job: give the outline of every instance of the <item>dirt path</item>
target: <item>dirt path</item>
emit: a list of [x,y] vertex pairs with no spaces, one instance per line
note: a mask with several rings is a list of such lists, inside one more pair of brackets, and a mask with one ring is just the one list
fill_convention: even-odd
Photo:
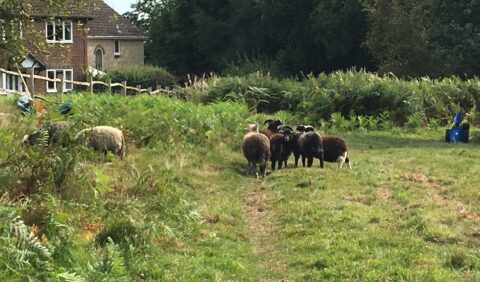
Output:
[[252,247],[253,253],[257,260],[257,269],[259,277],[259,281],[290,281],[287,277],[287,265],[278,254],[276,243],[276,237],[273,231],[273,224],[275,216],[275,212],[268,204],[268,196],[269,190],[260,184],[250,192],[245,199],[245,206],[244,210],[249,232],[247,236]]

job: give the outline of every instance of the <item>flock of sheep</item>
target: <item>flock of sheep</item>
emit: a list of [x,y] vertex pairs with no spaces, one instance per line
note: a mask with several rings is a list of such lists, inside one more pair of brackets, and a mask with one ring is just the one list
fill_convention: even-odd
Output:
[[[256,172],[257,163],[260,168],[260,176],[265,177],[267,163],[270,159],[272,171],[287,166],[287,161],[293,152],[296,168],[301,155],[303,166],[312,167],[314,158],[320,159],[320,167],[324,168],[324,162],[337,162],[340,169],[346,162],[351,169],[345,140],[337,136],[322,136],[311,126],[300,125],[294,130],[291,126],[282,125],[282,121],[269,119],[264,123],[269,125],[266,130],[260,130],[258,125],[252,124],[247,127],[247,132],[243,139],[242,151],[248,162],[248,173],[259,176]],[[122,131],[116,128],[108,126],[97,126],[82,130],[75,136],[73,140],[88,140],[88,144],[95,150],[106,154],[110,152],[123,159],[125,157],[126,145],[125,139]],[[44,130],[38,130],[31,134],[23,136],[22,144],[34,144],[46,136],[47,145],[58,144],[66,147],[70,141],[68,133],[71,123],[64,121],[53,122]]]
[[[122,131],[116,128],[108,126],[95,126],[97,127],[88,128],[81,131],[75,136],[74,140],[88,139],[88,144],[95,150],[107,154],[109,151],[123,159],[125,157],[126,147],[125,139]],[[68,130],[70,129],[70,123],[66,121],[60,121],[54,122],[47,126],[46,131],[42,130],[37,130],[31,134],[23,136],[22,144],[35,144],[46,132],[47,138],[47,145],[58,144],[66,147],[70,141],[71,141],[68,134]]]
[[260,176],[265,177],[267,162],[271,161],[272,170],[276,170],[277,162],[279,169],[287,166],[287,161],[293,152],[295,160],[295,168],[301,155],[302,163],[304,167],[307,160],[308,168],[312,166],[314,157],[320,159],[320,167],[324,168],[324,161],[331,162],[337,162],[340,169],[346,162],[351,169],[346,143],[343,138],[336,136],[327,136],[321,137],[319,133],[315,131],[312,126],[299,125],[294,131],[293,127],[282,125],[282,121],[269,119],[263,124],[268,124],[267,130],[259,130],[258,124],[251,124],[246,128],[247,132],[243,139],[242,149],[244,155],[248,162],[248,174],[259,176],[256,172],[256,166],[259,165]]

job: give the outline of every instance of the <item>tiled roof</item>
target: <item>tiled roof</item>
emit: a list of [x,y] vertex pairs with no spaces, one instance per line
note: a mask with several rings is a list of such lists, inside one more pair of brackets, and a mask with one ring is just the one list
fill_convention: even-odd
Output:
[[25,6],[29,8],[29,15],[36,17],[52,17],[50,16],[60,17],[92,19],[94,12],[93,14],[92,8],[93,0],[86,0],[78,1],[72,0],[56,1],[62,3],[58,4],[51,4],[51,2],[42,0],[23,0],[27,5]]
[[93,20],[88,22],[88,26],[89,30],[88,36],[99,37],[129,37],[144,38],[144,34],[143,31],[132,24],[125,18],[112,9],[108,4],[101,0],[92,0],[95,2],[96,6],[93,12]]
[[30,15],[37,17],[52,17],[50,16],[83,19],[89,20],[87,24],[89,30],[88,37],[115,37],[144,39],[144,35],[143,31],[132,24],[125,18],[120,15],[102,0],[72,0],[56,1],[63,3],[59,5],[48,4],[50,1],[40,0],[22,0],[30,5]]

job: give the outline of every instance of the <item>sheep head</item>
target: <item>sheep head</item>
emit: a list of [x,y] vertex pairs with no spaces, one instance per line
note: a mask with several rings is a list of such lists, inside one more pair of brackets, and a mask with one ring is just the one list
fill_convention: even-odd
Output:
[[259,130],[258,125],[256,124],[248,124],[246,128],[244,129],[248,132],[257,132],[258,134]]
[[263,123],[268,125],[267,129],[274,133],[278,132],[279,127],[282,125],[282,121],[279,119],[274,119],[276,120],[270,119],[267,120]]

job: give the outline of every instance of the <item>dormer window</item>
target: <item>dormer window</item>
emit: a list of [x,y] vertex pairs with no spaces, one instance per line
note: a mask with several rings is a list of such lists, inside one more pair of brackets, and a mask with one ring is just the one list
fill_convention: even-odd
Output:
[[121,55],[120,46],[120,42],[119,40],[115,40],[114,43],[114,56],[119,57]]
[[46,38],[48,43],[73,43],[73,23],[70,21],[50,21],[46,23]]

